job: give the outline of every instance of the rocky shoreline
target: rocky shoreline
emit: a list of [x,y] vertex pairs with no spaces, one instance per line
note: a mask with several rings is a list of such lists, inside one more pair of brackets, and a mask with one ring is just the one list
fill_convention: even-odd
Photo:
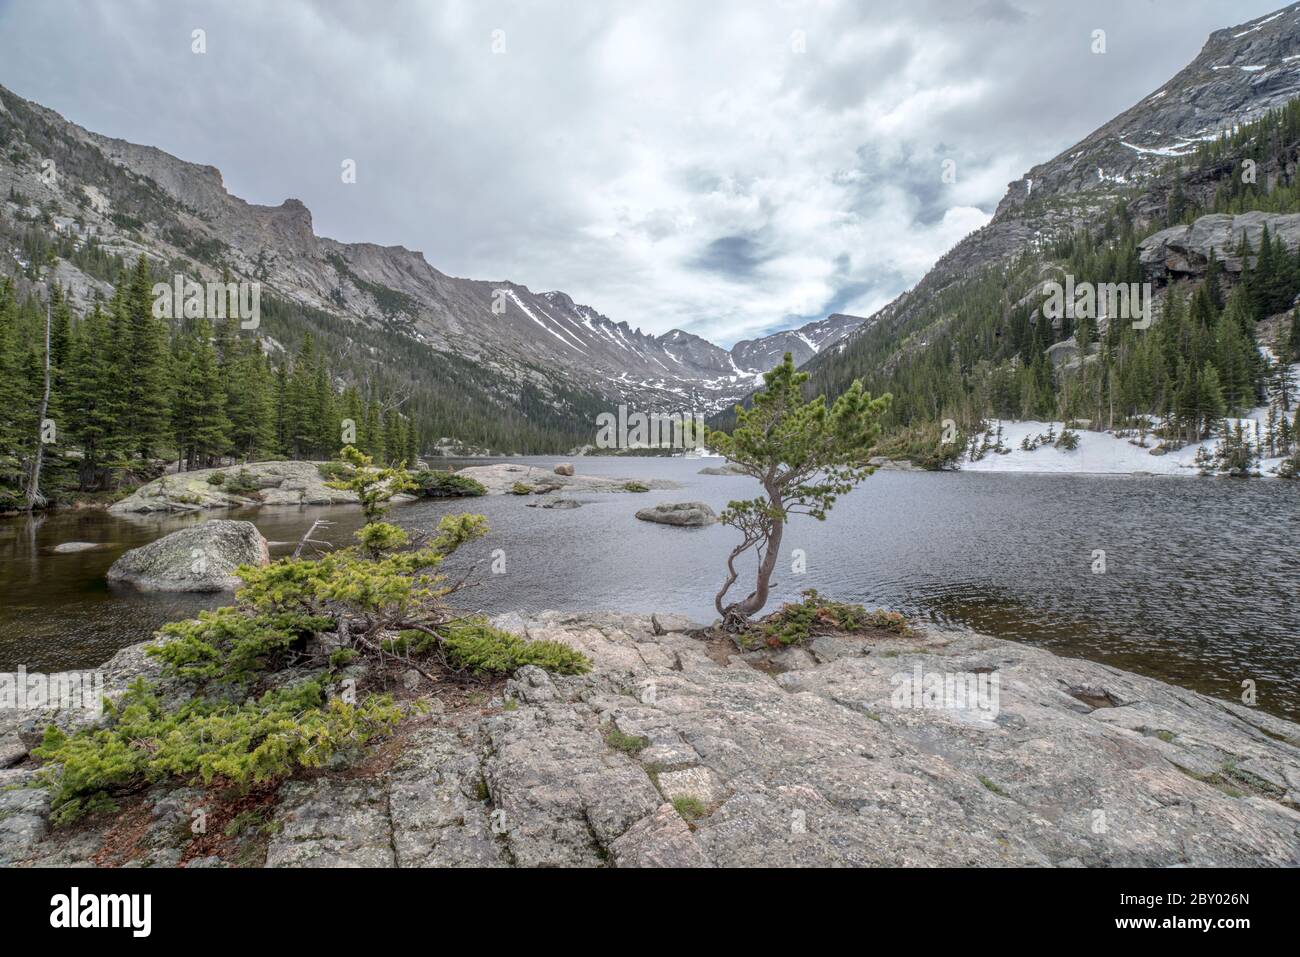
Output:
[[676,482],[662,479],[630,479],[581,474],[575,474],[571,465],[551,469],[515,463],[500,463],[491,465],[466,467],[457,471],[456,475],[477,481],[486,488],[488,494],[546,494],[559,491],[601,493],[633,492],[654,489],[675,489],[680,487]]
[[[109,512],[118,514],[204,511],[210,509],[288,506],[321,506],[358,503],[355,492],[331,488],[321,468],[331,463],[293,460],[261,462],[169,474],[148,483],[108,507]],[[561,490],[576,492],[627,492],[681,487],[670,480],[613,478],[573,473],[573,466],[557,466],[567,472],[511,462],[461,468],[454,474],[478,481],[489,494],[519,493],[515,486],[526,486],[529,493],[542,494]],[[414,501],[413,495],[397,495],[394,502]]]
[[[1300,724],[1109,667],[970,632],[926,630],[908,636],[818,637],[808,647],[740,653],[726,642],[701,640],[685,619],[663,616],[545,613],[501,618],[495,623],[529,638],[559,640],[587,653],[595,666],[587,676],[553,677],[530,665],[482,693],[444,692],[432,697],[430,713],[342,767],[313,773],[219,807],[195,787],[156,785],[110,819],[50,831],[46,792],[26,786],[35,776],[26,754],[39,723],[7,712],[0,723],[0,863],[33,866],[94,862],[138,866],[797,866],[809,865],[1254,866],[1300,864]],[[922,674],[996,676],[994,708],[899,706],[900,677]],[[135,675],[157,676],[156,665],[133,645],[108,662],[106,691],[117,694]],[[195,834],[190,824],[198,811],[212,814],[215,837]]]
[[111,513],[137,513],[170,512],[244,507],[355,504],[359,500],[354,492],[330,488],[319,467],[325,463],[289,460],[263,462],[169,474],[144,485],[109,507]]

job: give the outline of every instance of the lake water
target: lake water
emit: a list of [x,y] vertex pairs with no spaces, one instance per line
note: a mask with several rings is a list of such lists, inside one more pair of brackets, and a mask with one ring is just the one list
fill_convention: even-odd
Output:
[[[837,504],[826,523],[799,516],[788,529],[770,608],[806,589],[947,624],[958,624],[1146,674],[1224,698],[1239,699],[1243,680],[1254,680],[1261,709],[1300,720],[1300,482],[1148,477],[879,472]],[[719,511],[729,499],[756,495],[757,484],[743,477],[698,475],[699,460],[586,458],[574,462],[583,473],[677,480],[680,491],[577,496],[588,504],[574,511],[527,508],[523,497],[505,496],[395,506],[389,518],[409,528],[431,528],[446,511],[485,513],[493,531],[449,563],[454,572],[477,563],[476,587],[456,597],[467,610],[599,609],[680,612],[708,622],[735,532],[723,526],[687,530],[639,522],[634,510],[661,501],[703,500]],[[143,595],[104,583],[104,574],[118,554],[191,522],[214,517],[248,518],[273,542],[295,542],[316,517],[336,521],[326,537],[343,542],[361,522],[356,508],[303,508],[163,517],[120,517],[92,511],[0,520],[0,671],[57,669],[98,665],[118,647],[147,638],[160,623],[230,599],[217,596]],[[51,547],[70,540],[107,543],[97,551],[55,555]],[[804,551],[806,572],[791,573],[793,549]],[[504,552],[505,572],[490,573],[493,550]],[[1105,551],[1105,573],[1094,572],[1096,549]]]

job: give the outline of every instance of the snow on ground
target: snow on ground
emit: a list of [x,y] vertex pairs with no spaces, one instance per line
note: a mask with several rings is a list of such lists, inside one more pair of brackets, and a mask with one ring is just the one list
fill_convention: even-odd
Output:
[[[1074,450],[1060,449],[1046,442],[1031,452],[1020,448],[1023,439],[1052,433],[1059,437],[1063,428],[1062,422],[991,420],[989,442],[996,442],[995,430],[1001,425],[1003,446],[1011,451],[1004,454],[989,450],[979,461],[970,461],[968,453],[960,459],[960,470],[975,472],[1014,472],[1177,475],[1196,476],[1200,474],[1195,462],[1198,449],[1203,448],[1212,453],[1219,442],[1217,437],[1158,455],[1150,455],[1151,450],[1160,444],[1160,439],[1150,434],[1146,438],[1146,448],[1135,445],[1138,435],[1118,436],[1111,432],[1099,432],[1077,429],[1078,445]],[[1269,406],[1253,408],[1245,418],[1225,420],[1234,431],[1239,422],[1247,438],[1256,437],[1252,444],[1258,446],[1267,429]],[[1284,458],[1260,456],[1258,468],[1264,477],[1274,477]],[[1290,366],[1291,380],[1300,386],[1300,362]],[[1261,352],[1272,362],[1275,358],[1270,349],[1261,347]]]
[[[970,461],[968,455],[960,460],[960,470],[972,472],[1009,472],[1173,475],[1198,476],[1200,472],[1195,462],[1198,449],[1204,447],[1211,453],[1217,444],[1217,438],[1169,451],[1162,455],[1150,455],[1151,450],[1161,441],[1148,433],[1146,448],[1135,445],[1137,435],[1121,437],[1113,433],[1076,430],[1079,441],[1076,449],[1068,451],[1046,443],[1031,452],[1019,448],[1026,436],[1046,435],[1050,427],[1058,437],[1062,430],[1062,423],[1001,420],[1003,445],[1011,450],[1004,455],[990,450],[980,461]],[[1226,420],[1234,427],[1239,420],[1244,423],[1247,437],[1258,429],[1262,435],[1267,409],[1253,410],[1250,418]],[[1260,458],[1259,470],[1263,476],[1274,476],[1284,458]]]
[[[1148,448],[1141,448],[1111,433],[1076,430],[1079,439],[1078,448],[1069,451],[1045,444],[1033,451],[1024,451],[1019,446],[1027,436],[1047,435],[1049,428],[1058,437],[1062,430],[1061,422],[999,420],[990,423],[993,428],[1002,427],[1002,442],[1010,451],[1004,455],[990,450],[980,461],[970,461],[968,456],[961,459],[960,470],[972,472],[1014,472],[1132,474],[1141,472],[1168,475],[1199,475],[1194,463],[1197,447],[1193,445],[1159,456],[1149,455],[1159,441],[1148,435]],[[1213,442],[1200,443],[1212,448]]]

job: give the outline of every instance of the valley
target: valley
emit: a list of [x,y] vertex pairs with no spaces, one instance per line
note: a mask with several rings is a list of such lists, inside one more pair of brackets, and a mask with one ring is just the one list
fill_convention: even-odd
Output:
[[[1229,12],[1110,4],[1104,30],[1050,3],[733,5],[514,6],[489,25],[485,4],[207,6],[199,28],[170,5],[143,0],[120,23],[87,6],[57,25],[60,71],[28,56],[53,29],[37,7],[1,6],[0,91],[0,871],[93,868],[722,867],[1035,868],[1024,882],[905,885],[908,896],[1056,914],[1111,914],[1037,870],[1125,869],[1284,868],[1300,862],[1300,2],[1224,27]],[[145,118],[198,114],[215,122],[158,138]],[[276,906],[306,913],[307,882],[270,885]],[[220,906],[248,911],[247,889],[216,882]],[[1144,912],[1156,883],[1120,899]]]

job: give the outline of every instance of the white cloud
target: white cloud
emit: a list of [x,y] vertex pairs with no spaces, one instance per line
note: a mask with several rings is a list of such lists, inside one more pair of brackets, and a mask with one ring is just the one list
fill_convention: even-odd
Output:
[[[984,222],[1009,182],[1155,89],[1195,54],[1209,31],[1268,11],[1270,0],[1242,0],[1231,13],[1206,0],[1136,4],[1110,0],[1079,7],[1000,0],[977,7],[926,0],[791,2],[498,3],[494,2],[189,2],[49,0],[0,8],[0,82],[100,132],[147,143],[222,169],[231,192],[267,204],[295,195],[312,208],[318,232],[345,240],[400,244],[423,251],[434,266],[452,274],[561,289],[612,317],[657,333],[677,326],[726,342],[830,310],[869,313],[911,284],[951,245]],[[1091,29],[1105,24],[1112,52],[1100,58],[1087,52]],[[358,184],[343,186],[337,172],[344,157],[358,161]],[[192,28],[208,30],[208,55],[190,53]],[[939,180],[945,157],[957,161],[957,183]],[[494,30],[504,30],[506,53],[492,53]],[[795,30],[804,31],[805,53],[791,47]]]

